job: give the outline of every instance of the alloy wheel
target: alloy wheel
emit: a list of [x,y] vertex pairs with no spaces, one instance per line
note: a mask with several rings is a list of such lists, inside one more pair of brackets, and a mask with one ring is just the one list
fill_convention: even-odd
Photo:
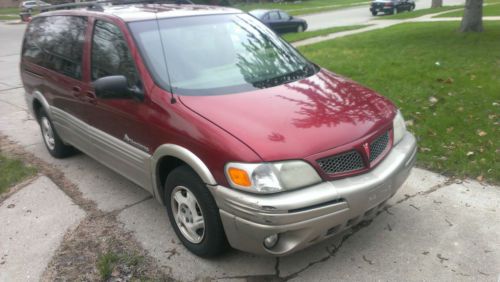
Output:
[[54,132],[52,128],[51,124],[47,117],[43,116],[41,120],[41,126],[43,138],[45,143],[50,150],[54,150],[55,148],[55,143]]
[[185,238],[190,242],[196,244],[200,243],[204,239],[205,233],[205,220],[197,199],[189,189],[183,186],[176,186],[171,193],[171,209],[177,226]]

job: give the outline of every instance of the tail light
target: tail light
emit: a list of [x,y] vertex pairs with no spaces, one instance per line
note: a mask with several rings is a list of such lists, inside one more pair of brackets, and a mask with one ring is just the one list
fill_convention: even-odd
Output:
[[390,1],[389,3],[385,3],[384,6],[392,6],[393,5]]

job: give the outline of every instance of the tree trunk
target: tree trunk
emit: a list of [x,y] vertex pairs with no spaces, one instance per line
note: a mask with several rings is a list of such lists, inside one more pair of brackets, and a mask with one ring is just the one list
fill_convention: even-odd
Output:
[[465,8],[464,11],[464,15],[462,19],[460,30],[462,32],[479,32],[483,31],[482,16],[483,0],[466,0]]
[[431,7],[432,8],[442,7],[443,5],[443,0],[432,0]]

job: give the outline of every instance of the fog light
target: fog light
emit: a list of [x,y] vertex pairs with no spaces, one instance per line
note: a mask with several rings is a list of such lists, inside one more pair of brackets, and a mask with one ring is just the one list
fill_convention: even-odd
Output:
[[278,234],[272,234],[264,239],[264,246],[269,249],[273,248],[277,243],[279,239],[279,238]]

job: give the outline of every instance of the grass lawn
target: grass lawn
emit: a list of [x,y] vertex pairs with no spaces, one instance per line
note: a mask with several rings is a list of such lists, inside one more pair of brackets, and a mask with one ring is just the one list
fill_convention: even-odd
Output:
[[351,78],[390,98],[401,110],[407,121],[409,130],[415,133],[419,141],[420,152],[418,158],[419,166],[459,177],[464,176],[487,180],[494,183],[500,183],[500,22],[484,22],[485,31],[481,33],[471,33],[463,34],[456,32],[459,26],[458,22],[440,22],[438,23],[409,23],[298,48],[308,58],[335,72]]
[[350,26],[345,26],[329,28],[312,31],[310,31],[299,33],[290,33],[282,35],[282,38],[289,42],[294,42],[314,37],[318,36],[322,36],[334,33],[345,31],[358,29],[363,28],[368,26],[370,25],[354,25]]
[[[500,3],[496,4],[494,4],[488,5],[483,7],[483,16],[500,16]],[[435,17],[463,17],[463,15],[464,11],[462,10],[458,11],[446,13]]]
[[147,277],[140,277],[140,268],[143,261],[143,257],[133,254],[118,254],[111,252],[109,252],[99,256],[97,263],[97,268],[102,281],[107,281],[111,277],[114,270],[119,270],[116,268],[121,268],[125,267],[130,273],[131,271],[132,281],[152,281],[151,279],[147,279]]
[[20,9],[16,7],[17,8],[0,8],[0,15],[13,14],[17,15],[18,14],[20,13]]
[[402,12],[397,14],[391,15],[384,15],[377,18],[382,20],[389,19],[403,19],[414,18],[422,16],[429,14],[432,14],[456,9],[463,8],[463,6],[459,5],[455,6],[446,6],[435,8],[430,8],[418,10],[416,10],[409,12]]
[[348,6],[368,2],[367,0],[309,0],[307,1],[302,1],[299,3],[288,2],[278,3],[269,2],[271,3],[261,3],[241,4],[237,4],[233,7],[246,11],[257,9],[280,9],[286,11],[292,15],[298,15],[316,13],[342,8],[341,6]]
[[36,173],[36,169],[32,167],[28,167],[24,165],[21,161],[8,158],[1,154],[0,155],[0,194],[7,192],[10,187],[18,183],[24,179],[35,174]]

